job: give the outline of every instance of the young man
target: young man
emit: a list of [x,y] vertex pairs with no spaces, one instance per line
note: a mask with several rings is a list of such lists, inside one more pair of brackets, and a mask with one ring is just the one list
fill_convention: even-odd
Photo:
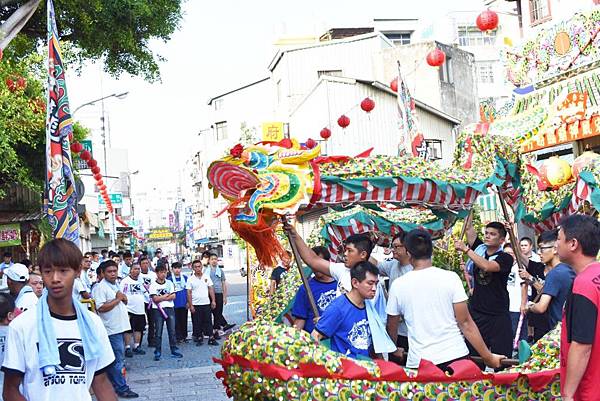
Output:
[[216,307],[215,295],[212,281],[209,275],[203,275],[203,268],[200,260],[196,260],[192,262],[193,275],[188,280],[186,284],[187,297],[188,307],[192,315],[193,332],[192,336],[197,346],[201,346],[205,335],[209,337],[208,345],[219,345],[214,336],[211,313],[211,309]]
[[41,275],[37,273],[30,273],[29,278],[29,286],[31,286],[35,295],[39,298],[41,297],[44,287]]
[[312,249],[308,247],[304,241],[298,234],[292,225],[285,223],[284,228],[289,234],[291,239],[295,244],[299,252],[301,259],[315,272],[320,272],[333,278],[337,281],[338,285],[337,292],[338,296],[344,293],[349,292],[352,288],[350,273],[350,268],[360,262],[369,260],[373,245],[369,238],[365,235],[351,235],[345,241],[345,263],[334,263],[319,257]]
[[7,268],[13,265],[12,258],[12,254],[9,252],[5,252],[3,255],[3,261],[4,262],[0,263],[0,271],[2,271]]
[[[389,261],[383,261],[378,263],[378,267],[381,275],[387,276],[389,279],[389,289],[395,280],[401,277],[405,274],[413,270],[413,268],[410,262],[410,258],[404,245],[404,240],[406,233],[403,231],[394,236],[392,241],[393,259]],[[398,347],[404,349],[405,353],[409,353],[408,333],[406,323],[402,320],[398,326],[397,340],[396,343]]]
[[159,247],[155,252],[155,255],[152,260],[152,265],[155,269],[158,265],[158,263],[162,258],[162,251]]
[[118,277],[119,279],[123,279],[129,275],[129,272],[131,267],[133,263],[133,258],[132,254],[128,251],[123,253],[123,259],[121,263],[119,264]]
[[[134,263],[130,269],[129,275],[121,281],[119,285],[121,291],[127,298],[127,309],[131,328],[124,333],[125,349],[125,357],[131,358],[135,354],[144,355],[145,351],[140,348],[141,341],[146,324],[146,316],[144,308],[145,295],[147,292],[140,277],[140,264]],[[132,339],[134,344],[133,351],[131,347]]]
[[214,321],[213,322],[214,337],[219,340],[220,334],[234,327],[236,324],[229,324],[223,316],[223,308],[227,303],[227,285],[224,271],[218,265],[218,256],[212,252],[209,257],[209,265],[205,270],[203,274],[209,275],[213,284],[215,295],[216,306],[212,311]]
[[161,357],[162,339],[163,323],[166,323],[171,353],[172,358],[182,358],[183,356],[178,350],[175,334],[175,320],[173,299],[175,299],[175,290],[172,282],[166,280],[167,270],[166,266],[160,264],[156,268],[156,279],[150,284],[149,294],[152,301],[152,308],[155,330],[155,345],[154,360],[158,361]]
[[556,243],[559,233],[555,230],[543,232],[540,236],[538,240],[541,259],[548,269],[539,301],[528,305],[528,312],[536,314],[547,314],[550,330],[554,328],[562,319],[563,307],[572,284],[575,277],[575,272],[568,265],[561,263],[557,251]]
[[318,341],[330,337],[332,350],[354,358],[372,356],[370,350],[372,342],[371,334],[366,311],[365,300],[374,298],[377,286],[379,272],[376,266],[367,261],[361,261],[350,269],[352,290],[336,298],[327,308],[317,323],[311,335]]
[[152,315],[151,301],[149,295],[149,289],[151,284],[156,278],[155,272],[150,269],[150,260],[146,257],[142,257],[139,261],[140,266],[141,270],[140,277],[142,281],[145,291],[144,298],[144,308],[146,315],[148,327],[147,335],[147,339],[148,347],[155,347],[155,340],[154,342],[155,331],[153,313]]
[[92,281],[93,275],[91,275],[92,257],[91,253],[87,252],[84,256],[82,264],[82,271],[80,275],[80,278],[83,284],[87,289],[88,292],[91,292]]
[[[319,272],[315,272],[314,277],[309,280],[309,286],[315,301],[320,316],[325,310],[336,297],[337,283],[334,279],[329,276]],[[314,314],[309,302],[305,287],[301,285],[297,292],[291,312],[292,316],[295,318],[293,326],[301,330],[311,333],[314,328]],[[324,260],[330,260],[330,254],[326,247],[320,246],[316,246],[311,249]]]
[[90,261],[89,256],[84,255],[82,262],[82,269],[79,277],[75,279],[73,290],[73,294],[76,299],[80,301],[83,299],[87,299],[91,298],[91,285],[92,284],[88,285],[89,279],[87,275],[87,271],[89,270],[91,262]]
[[391,287],[386,311],[388,315],[387,328],[392,340],[396,336],[400,318],[406,321],[408,331],[409,349],[406,367],[418,369],[421,359],[429,360],[443,370],[447,370],[451,363],[460,359],[466,359],[469,353],[463,335],[473,346],[489,367],[498,368],[503,356],[492,354],[486,346],[477,327],[470,316],[467,304],[468,299],[461,281],[456,273],[434,267],[431,260],[433,249],[432,237],[425,231],[416,229],[409,232],[404,239],[404,244],[409,255],[413,270],[394,282]]
[[561,346],[560,358],[561,366],[561,393],[563,401],[590,401],[598,399],[598,379],[600,375],[600,319],[598,315],[600,304],[600,292],[598,288],[600,273],[600,263],[595,259],[600,249],[600,223],[594,217],[585,215],[571,215],[561,221],[557,244],[557,250],[561,261],[572,267],[576,274],[572,287],[568,295],[562,319]]
[[187,338],[188,316],[186,282],[187,284],[188,277],[182,273],[182,266],[180,262],[176,262],[172,264],[172,272],[170,279],[174,286],[176,295],[174,302],[176,337],[177,342],[187,342]]
[[[4,380],[3,397],[5,401],[29,401],[72,400],[91,401],[90,385],[98,401],[118,401],[106,374],[107,369],[114,359],[106,331],[101,321],[97,316],[74,303],[72,297],[72,287],[75,279],[80,274],[82,254],[76,245],[64,239],[56,239],[46,243],[39,252],[38,259],[45,285],[49,292],[41,298],[37,307],[24,312],[10,324],[2,370],[5,374]],[[40,362],[47,363],[55,358],[56,364],[40,366]],[[42,329],[39,325],[51,325],[51,329]],[[40,355],[40,349],[48,350],[44,355]],[[82,333],[80,327],[88,327],[87,331]]]
[[16,307],[23,311],[34,308],[38,301],[38,298],[33,291],[32,287],[28,286],[29,276],[29,272],[26,266],[19,263],[15,263],[3,271],[7,278],[7,283],[10,294],[15,298],[15,303]]
[[100,268],[103,274],[103,280],[96,287],[94,291],[94,296],[98,313],[106,329],[115,358],[114,363],[110,365],[107,372],[110,380],[118,396],[124,398],[138,398],[137,394],[131,391],[122,373],[124,362],[124,354],[125,348],[124,337],[124,333],[131,328],[129,321],[126,305],[128,301],[127,297],[120,290],[117,284],[117,277],[118,267],[117,263],[110,259],[101,263]]
[[521,318],[521,314],[523,314],[523,318],[521,324],[521,330],[519,336],[519,340],[527,340],[527,320],[528,284],[520,277],[519,268],[514,251],[511,244],[508,243],[503,246],[504,253],[505,252],[512,256],[514,262],[507,283],[507,290],[509,294],[509,312],[511,319],[512,337],[514,340],[518,326],[519,321]]
[[276,267],[273,270],[270,277],[270,284],[269,293],[274,294],[282,279],[287,273],[291,265],[292,257],[291,252],[287,251],[288,259],[281,260],[281,264]]
[[108,250],[104,249],[102,250],[101,251],[101,256],[99,260],[99,262],[102,262],[108,258]]
[[[505,240],[506,232],[504,225],[498,222],[492,222],[486,225],[485,230],[484,241],[479,240],[471,221],[467,228],[467,237],[470,247],[459,241],[455,242],[456,249],[466,254],[473,262],[474,285],[473,294],[469,303],[469,311],[479,330],[485,342],[490,348],[493,353],[510,356],[512,352],[512,326],[509,313],[509,298],[507,288],[507,281],[513,265],[513,258],[502,250],[502,246]],[[473,352],[473,344],[470,345]]]
[[533,241],[531,238],[527,237],[522,237],[519,243],[521,254],[524,256],[525,260],[531,260],[535,262],[541,262],[541,259],[539,255],[534,252],[533,251]]

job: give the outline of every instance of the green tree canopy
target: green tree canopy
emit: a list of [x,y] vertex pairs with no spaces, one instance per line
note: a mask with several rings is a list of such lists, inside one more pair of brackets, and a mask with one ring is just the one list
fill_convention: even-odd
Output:
[[[61,43],[73,52],[76,61],[80,63],[86,60],[102,60],[105,65],[105,70],[113,76],[117,76],[124,72],[144,78],[150,82],[159,79],[159,67],[157,62],[163,59],[158,55],[154,55],[148,46],[151,40],[169,41],[171,35],[178,27],[182,17],[181,0],[59,0],[54,4]],[[46,13],[46,2],[42,0],[38,9],[20,33],[29,38],[29,46],[23,46],[22,41],[16,50],[21,52],[21,56],[34,52],[38,46],[46,41],[47,30]],[[27,0],[11,0],[9,4],[0,8],[0,23],[4,22],[17,8]]]

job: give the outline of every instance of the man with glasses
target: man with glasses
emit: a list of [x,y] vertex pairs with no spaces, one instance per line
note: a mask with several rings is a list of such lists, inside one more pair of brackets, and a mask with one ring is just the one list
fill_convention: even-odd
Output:
[[557,323],[561,321],[563,308],[565,302],[570,288],[575,277],[575,272],[566,264],[561,262],[558,255],[556,243],[558,236],[557,230],[543,232],[538,239],[538,247],[542,261],[546,266],[546,276],[539,300],[535,303],[532,302],[528,304],[528,312],[539,314],[547,314],[549,323],[549,328],[553,329]]

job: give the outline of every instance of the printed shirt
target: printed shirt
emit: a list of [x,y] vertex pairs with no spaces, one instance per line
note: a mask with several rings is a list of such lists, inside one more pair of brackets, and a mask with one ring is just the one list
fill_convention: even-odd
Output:
[[[320,315],[322,315],[325,310],[336,297],[337,287],[337,282],[334,280],[330,282],[323,282],[313,278],[309,279],[309,285],[315,300],[316,305]],[[305,320],[304,330],[310,333],[314,328],[314,316],[304,285],[301,285],[296,295],[291,313],[294,317]]]
[[149,292],[150,285],[156,278],[156,274],[154,271],[148,270],[148,273],[140,273],[139,277],[142,281],[144,287],[146,290],[144,303],[150,303],[149,294],[148,290]]
[[128,302],[126,306],[128,313],[139,315],[144,315],[145,313],[144,307],[145,297],[147,292],[140,277],[135,281],[131,276],[128,276],[120,282],[120,290],[128,297]]
[[26,400],[31,401],[45,401],[70,400],[91,401],[89,390],[95,375],[102,374],[113,361],[114,357],[107,333],[99,317],[90,312],[92,322],[95,326],[94,330],[103,350],[100,358],[89,361],[85,361],[85,353],[78,326],[76,316],[65,317],[51,314],[60,358],[60,365],[56,366],[56,373],[52,375],[45,375],[40,368],[38,362],[38,352],[37,315],[35,308],[23,313],[10,324],[6,341],[6,350],[2,370],[5,374],[14,373],[23,374],[23,384],[21,390]]
[[345,293],[344,295],[336,298],[327,308],[319,320],[315,328],[319,333],[331,339],[331,350],[353,357],[360,355],[369,357],[369,348],[372,342],[369,324],[368,323],[366,309],[358,307],[351,302]]
[[[154,296],[152,295],[162,296],[175,293],[175,289],[173,283],[167,279],[163,284],[159,283],[155,280],[153,280],[150,286],[149,293],[150,297]],[[175,303],[171,300],[172,301],[161,301],[160,304],[161,308],[173,308]],[[153,309],[158,309],[158,306],[153,301],[152,306]]]
[[576,343],[593,345],[586,370],[574,395],[574,401],[589,401],[598,399],[597,381],[600,376],[600,319],[597,318],[600,305],[600,263],[596,262],[590,265],[574,279],[572,288],[567,297],[562,319],[560,362],[561,368],[561,387],[566,377],[568,356],[571,344],[574,340]]

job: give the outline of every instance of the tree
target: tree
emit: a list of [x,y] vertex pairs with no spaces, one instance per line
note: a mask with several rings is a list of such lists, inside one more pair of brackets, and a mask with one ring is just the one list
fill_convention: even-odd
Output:
[[[164,60],[161,56],[153,54],[149,47],[149,41],[158,39],[166,42],[178,27],[182,17],[181,0],[62,0],[55,2],[56,17],[60,38],[64,48],[72,52],[75,61],[80,65],[86,60],[102,60],[105,64],[105,70],[113,76],[117,76],[124,72],[141,76],[149,81],[155,81],[160,77],[157,61]],[[20,33],[29,39],[16,47],[15,56],[24,57],[35,52],[37,47],[46,41],[47,30],[46,15],[46,2],[42,1],[36,11]],[[26,0],[12,0],[0,8],[0,23],[5,22],[12,13],[26,2]]]

